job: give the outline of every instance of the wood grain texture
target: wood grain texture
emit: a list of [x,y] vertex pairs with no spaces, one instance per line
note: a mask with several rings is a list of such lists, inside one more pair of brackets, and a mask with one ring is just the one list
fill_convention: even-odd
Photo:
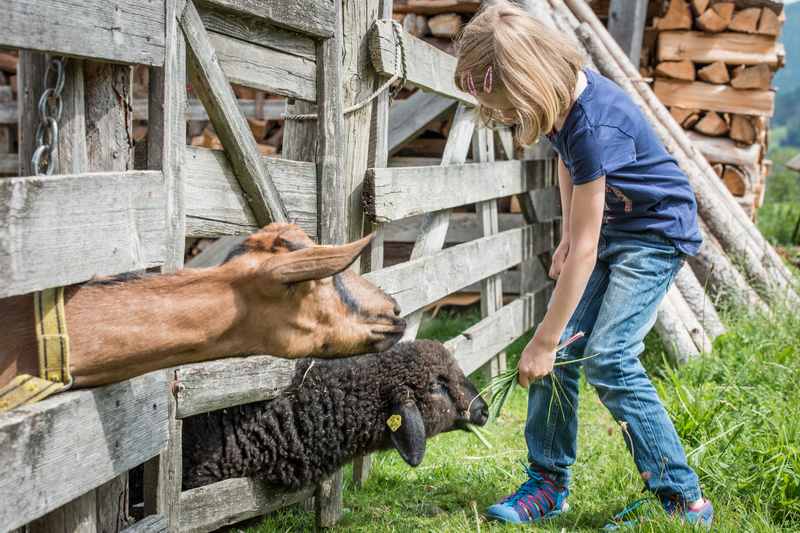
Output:
[[168,529],[167,519],[162,515],[151,515],[142,519],[130,526],[122,530],[122,533],[167,533]]
[[161,265],[164,255],[165,222],[164,217],[165,202],[163,176],[157,171],[131,171],[122,173],[100,173],[43,177],[12,178],[0,180],[0,296],[4,297],[54,286],[83,282],[96,275],[110,275]]
[[766,36],[729,32],[718,34],[709,34],[701,32],[685,31],[667,31],[659,33],[657,52],[658,61],[672,61],[689,60],[701,63],[711,63],[719,61],[732,65],[746,64],[751,65],[765,63],[777,68],[779,50],[774,38]]
[[271,176],[262,163],[255,140],[245,119],[239,111],[235,96],[210,43],[208,35],[193,3],[188,1],[180,19],[180,23],[187,42],[189,66],[193,89],[205,106],[215,130],[221,140],[247,200],[259,225],[265,225],[271,222],[287,222],[288,218]]
[[314,487],[309,487],[296,492],[284,492],[267,488],[263,483],[249,478],[234,478],[182,492],[180,502],[181,512],[180,531],[188,533],[204,533],[257,516],[266,514],[286,506],[306,500],[314,494]]
[[155,372],[117,384],[90,390],[62,393],[37,404],[21,407],[0,415],[0,461],[4,466],[4,474],[0,480],[0,530],[14,529],[66,503],[156,455],[167,443],[167,384],[163,373]]
[[[450,222],[444,244],[447,245],[458,244],[482,237],[481,221],[476,213],[451,213]],[[415,216],[395,222],[387,226],[385,238],[388,242],[414,243],[420,231],[424,216]],[[499,231],[505,231],[523,226],[525,223],[522,215],[515,213],[500,213],[498,217]]]
[[312,1],[298,0],[203,0],[204,4],[236,13],[262,19],[289,30],[306,34],[320,38],[330,37],[334,33],[335,17],[335,8],[332,0],[318,0]]
[[[186,234],[192,237],[218,237],[224,235],[237,235],[251,233],[261,228],[244,198],[240,185],[224,152],[195,147],[186,147],[184,174],[185,178]],[[266,157],[261,162],[268,168],[287,211],[289,218],[299,225],[313,238],[317,236],[317,204],[316,171],[314,164]]]
[[388,149],[391,156],[401,148],[403,144],[415,138],[424,131],[425,127],[431,122],[440,118],[452,110],[456,103],[454,100],[432,93],[427,93],[423,91],[418,91],[405,100],[396,101],[391,107],[389,115],[389,130]]
[[552,247],[552,233],[548,231],[549,225],[539,224],[511,230],[462,244],[372,273],[366,274],[365,278],[376,284],[398,301],[404,315],[408,315],[433,302],[466,286],[515,266],[525,259],[546,251]]
[[479,369],[488,361],[519,337],[534,328],[544,313],[544,306],[540,304],[541,309],[537,309],[537,303],[541,304],[542,300],[546,301],[552,289],[552,282],[550,282],[538,292],[544,296],[538,299],[534,294],[529,293],[521,296],[510,303],[500,308],[494,313],[445,343],[445,345],[455,357],[465,374],[469,375]]
[[272,399],[281,394],[292,382],[297,361],[264,355],[241,358],[229,358],[203,363],[186,365],[177,369],[175,373],[177,394],[177,417],[181,418],[243,404]]
[[79,2],[68,0],[6,0],[3,4],[3,11],[5,28],[1,39],[4,46],[117,62],[152,65],[162,65],[164,60],[165,18],[163,2],[147,0],[83,0]]
[[[474,105],[476,101],[472,96],[457,89],[453,80],[456,63],[456,58],[409,34],[403,32],[402,36],[406,53],[408,71],[407,76],[408,82],[420,88]],[[391,20],[376,20],[369,37],[369,44],[374,68],[383,76],[392,76],[402,71],[402,65],[397,63],[395,35]]]
[[654,86],[655,95],[667,106],[681,106],[702,109],[710,111],[726,112],[762,116],[772,116],[774,109],[774,92],[766,90],[745,90],[735,89],[726,85],[718,85],[700,82],[681,83],[677,81],[662,79],[657,79]]
[[303,57],[289,54],[257,44],[247,42],[219,33],[208,31],[210,42],[222,69],[230,82],[289,97],[312,101],[316,100],[316,62]]
[[205,27],[211,32],[222,34],[250,43],[300,57],[312,62],[316,62],[315,42],[312,38],[274,25],[261,18],[244,13],[219,9],[211,2],[201,0],[196,3]]

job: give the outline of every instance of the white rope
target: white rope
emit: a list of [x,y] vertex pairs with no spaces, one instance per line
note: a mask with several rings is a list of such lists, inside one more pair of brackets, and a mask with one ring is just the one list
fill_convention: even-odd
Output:
[[[404,86],[407,76],[407,70],[406,53],[402,36],[402,27],[397,21],[391,20],[395,35],[395,67],[400,61],[401,67],[401,74],[395,74],[383,84],[366,99],[344,109],[343,114],[350,114],[366,106],[390,87],[393,83],[402,78],[402,82],[399,87]],[[285,113],[280,116],[285,120],[308,121],[318,119],[318,113],[300,114],[293,114]]]

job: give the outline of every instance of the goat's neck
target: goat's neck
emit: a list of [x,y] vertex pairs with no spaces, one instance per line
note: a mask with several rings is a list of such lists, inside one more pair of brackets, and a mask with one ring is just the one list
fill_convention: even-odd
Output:
[[239,353],[234,330],[244,312],[244,305],[229,279],[220,270],[218,275],[186,269],[180,273],[109,285],[89,285],[77,288],[65,305],[71,343],[73,375],[78,385],[87,386],[112,382],[155,369],[211,359],[218,356]]

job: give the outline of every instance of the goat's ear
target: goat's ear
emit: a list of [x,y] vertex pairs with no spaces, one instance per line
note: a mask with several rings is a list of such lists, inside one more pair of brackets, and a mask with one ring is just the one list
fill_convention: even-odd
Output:
[[422,461],[426,448],[426,434],[422,416],[418,408],[414,403],[408,402],[394,406],[391,410],[390,415],[386,422],[390,430],[390,437],[392,443],[406,463],[413,467],[418,466]]
[[365,249],[372,239],[372,234],[352,243],[341,245],[315,246],[275,256],[269,263],[269,273],[277,281],[281,283],[295,283],[329,277],[341,272],[350,266]]

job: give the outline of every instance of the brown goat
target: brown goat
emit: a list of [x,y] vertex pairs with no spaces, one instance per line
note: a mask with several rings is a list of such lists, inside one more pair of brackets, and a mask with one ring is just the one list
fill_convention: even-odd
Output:
[[[318,246],[298,227],[291,224],[271,224],[248,238],[221,266],[203,269],[185,269],[174,274],[121,278],[101,278],[65,289],[65,308],[71,347],[70,369],[76,386],[86,387],[116,382],[157,369],[233,355],[268,354],[291,358],[307,356],[332,357],[386,350],[400,339],[406,327],[396,302],[371,283],[347,269],[369,244],[369,237],[341,246]],[[0,300],[0,387],[7,383],[19,373],[38,374],[32,295],[22,295]]]

